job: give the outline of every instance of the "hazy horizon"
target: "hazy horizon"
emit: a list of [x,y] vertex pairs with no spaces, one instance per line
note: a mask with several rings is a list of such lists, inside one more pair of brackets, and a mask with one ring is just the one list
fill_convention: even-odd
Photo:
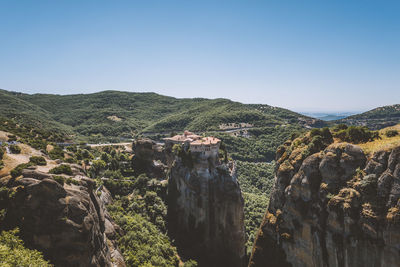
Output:
[[281,107],[300,112],[362,112],[381,106],[400,103],[400,37],[398,33],[400,28],[400,3],[395,1],[338,1],[332,2],[310,1],[305,2],[291,1],[217,1],[188,2],[176,1],[120,1],[116,2],[102,1],[18,1],[2,0],[0,12],[1,17],[0,32],[3,36],[0,48],[0,88],[27,93],[42,93],[65,94],[88,93],[112,89],[120,91],[151,92],[181,98],[226,98],[244,103],[258,103]]

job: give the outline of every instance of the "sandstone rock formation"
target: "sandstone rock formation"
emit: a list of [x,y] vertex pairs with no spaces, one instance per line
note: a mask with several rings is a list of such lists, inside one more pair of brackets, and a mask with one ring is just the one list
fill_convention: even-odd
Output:
[[80,174],[73,177],[64,176],[66,183],[54,180],[51,175],[30,169],[23,172],[23,176],[12,182],[8,195],[7,203],[2,203],[3,208],[6,208],[7,212],[2,223],[2,228],[12,228],[19,226],[21,235],[27,246],[43,252],[44,256],[57,266],[125,266],[123,258],[116,246],[116,231],[120,230],[113,222],[104,205],[113,200],[105,188],[96,190],[94,181]]
[[176,242],[180,255],[195,259],[199,262],[200,266],[243,266],[245,258],[245,241],[243,200],[233,164],[220,164],[218,159],[207,158],[194,154],[182,157],[176,157],[169,174],[168,197],[168,223],[169,233]]
[[358,146],[344,143],[332,144],[322,151],[309,156],[304,159],[300,154],[296,154],[290,141],[278,153],[275,188],[255,243],[250,261],[249,266],[357,266],[361,267],[372,266],[400,266],[400,147],[387,151],[379,151],[367,158]]
[[151,178],[165,179],[167,168],[167,166],[163,164],[166,162],[165,157],[165,153],[163,153],[162,148],[158,145],[152,140],[147,138],[143,138],[134,141],[132,148],[134,155],[132,161],[132,165],[135,170],[139,173],[143,173],[147,174]]

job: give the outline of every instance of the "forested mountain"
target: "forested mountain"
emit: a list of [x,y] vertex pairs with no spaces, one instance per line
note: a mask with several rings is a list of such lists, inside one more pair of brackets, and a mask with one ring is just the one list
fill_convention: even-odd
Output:
[[27,120],[35,123],[43,121],[43,127],[55,127],[66,132],[73,132],[82,136],[95,136],[107,139],[121,137],[129,138],[135,133],[151,132],[155,133],[177,131],[185,129],[196,131],[219,130],[221,124],[236,123],[247,123],[255,127],[272,127],[293,124],[305,126],[324,125],[321,122],[288,110],[265,105],[248,105],[224,99],[205,99],[201,98],[181,99],[159,95],[154,93],[136,93],[113,91],[107,91],[91,94],[64,95],[36,94],[32,95],[1,90],[0,96],[3,100],[0,104],[0,111],[3,115],[14,117],[18,120]]
[[23,98],[18,97],[18,95],[4,90],[0,90],[0,115],[6,118],[13,119],[18,122],[25,125],[30,125],[36,128],[39,128],[47,130],[56,130],[60,132],[67,133],[72,133],[72,128],[68,126],[58,122],[54,120],[50,112],[44,109],[37,105],[24,100]]
[[349,125],[366,126],[371,129],[381,129],[390,126],[392,126],[400,122],[400,104],[395,104],[397,105],[392,105],[380,107],[371,110],[360,114],[355,115],[339,120],[335,121],[335,123],[344,123]]

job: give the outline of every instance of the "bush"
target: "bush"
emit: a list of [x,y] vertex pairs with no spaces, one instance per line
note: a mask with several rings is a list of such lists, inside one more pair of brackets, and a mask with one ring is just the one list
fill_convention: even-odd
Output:
[[375,140],[375,139],[379,138],[379,133],[376,131],[371,131],[367,128],[365,127],[355,126],[351,126],[346,129],[338,130],[340,131],[335,132],[334,136],[342,141],[349,142],[357,144],[359,143],[363,143]]
[[63,164],[61,165],[60,165],[50,170],[49,173],[56,174],[61,174],[72,175],[72,170],[70,166],[68,165]]
[[70,177],[69,177],[65,179],[65,183],[69,185],[73,184],[76,185],[80,185],[80,182],[79,181],[74,179]]
[[27,168],[33,165],[30,163],[22,163],[24,164],[20,164],[16,166],[13,170],[12,169],[10,173],[13,179],[14,178],[15,178],[21,175],[22,174],[22,170]]
[[333,129],[336,133],[337,132],[341,130],[345,130],[349,127],[348,126],[344,124],[341,124],[334,126]]
[[127,195],[131,193],[135,189],[135,185],[133,181],[125,181],[123,180],[117,181],[110,179],[108,180],[104,180],[104,186],[110,191],[112,195]]
[[63,184],[65,183],[69,185],[72,184],[76,185],[80,185],[80,182],[79,181],[74,179],[70,177],[65,177],[57,175],[56,175],[52,177],[54,178],[53,179],[61,185],[65,185]]
[[54,150],[52,150],[48,153],[50,158],[53,160],[58,159],[63,159],[64,157],[64,153],[63,149],[59,146],[55,145],[53,149]]
[[11,153],[16,154],[20,154],[21,152],[21,148],[17,145],[10,145],[9,148]]
[[177,156],[181,153],[182,149],[181,145],[177,144],[174,144],[172,148],[172,153]]
[[321,136],[323,142],[329,144],[333,142],[333,138],[331,133],[328,127],[325,127],[321,129],[315,128],[311,130],[310,135],[312,137]]
[[98,175],[99,177],[100,172],[104,170],[107,166],[106,162],[100,159],[101,160],[95,160],[93,161],[91,166],[89,170],[91,174],[91,177],[96,178]]
[[0,148],[0,160],[2,160],[5,153],[4,149],[1,147]]
[[77,162],[74,158],[68,158],[64,160],[66,161],[64,162],[72,164],[74,163],[78,163]]
[[388,137],[393,137],[398,135],[399,134],[398,131],[391,129],[393,130],[390,130],[386,131],[385,135]]
[[105,171],[103,175],[108,178],[119,180],[121,179],[121,180],[123,179],[123,175],[122,175],[120,170],[114,171],[110,170],[106,170],[108,171]]
[[44,260],[42,255],[39,251],[27,249],[24,245],[23,241],[16,235],[19,233],[18,229],[8,231],[2,231],[0,235],[0,258],[1,266],[42,266],[40,267],[52,266],[48,261]]
[[8,142],[16,141],[17,139],[18,138],[14,135],[8,135]]
[[198,265],[196,261],[192,260],[189,260],[185,262],[184,263],[183,267],[197,267]]
[[64,185],[65,181],[65,178],[62,176],[55,175],[54,177],[53,175],[53,179],[61,185]]
[[31,158],[30,156],[30,160],[29,162],[33,164],[31,165],[36,165],[43,166],[47,165],[47,163],[44,157],[40,156],[32,156]]
[[[318,152],[324,149],[334,141],[331,133],[329,128],[325,127],[326,128],[318,129],[312,129],[310,132],[311,141],[308,142],[307,148],[303,153],[303,157],[306,157],[313,154]],[[301,142],[299,139],[298,143]]]

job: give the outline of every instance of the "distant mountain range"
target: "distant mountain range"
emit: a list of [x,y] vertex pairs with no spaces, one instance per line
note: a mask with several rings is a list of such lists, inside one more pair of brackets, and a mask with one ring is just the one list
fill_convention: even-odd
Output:
[[325,121],[332,121],[342,119],[352,115],[358,114],[354,112],[345,112],[337,113],[331,112],[333,113],[327,112],[328,113],[316,112],[317,113],[309,112],[299,112],[302,114],[306,116],[312,117],[318,119]]
[[305,128],[329,126],[334,123],[345,123],[351,125],[364,125],[373,129],[377,129],[398,123],[400,119],[400,105],[396,105],[377,108],[362,114],[347,116],[351,113],[330,114],[322,113],[309,113],[301,114],[282,108],[259,104],[244,104],[226,99],[215,99],[193,98],[178,99],[153,93],[140,93],[113,91],[106,91],[90,94],[61,95],[47,94],[29,94],[0,90],[0,116],[11,118],[18,122],[69,134],[73,136],[91,137],[95,136],[106,139],[117,138],[130,138],[133,134],[150,133],[167,133],[186,129],[196,131],[221,131],[221,125],[232,123],[246,123],[253,126],[249,128],[258,129],[259,136],[266,128],[268,133],[275,127],[284,127],[288,125]]

